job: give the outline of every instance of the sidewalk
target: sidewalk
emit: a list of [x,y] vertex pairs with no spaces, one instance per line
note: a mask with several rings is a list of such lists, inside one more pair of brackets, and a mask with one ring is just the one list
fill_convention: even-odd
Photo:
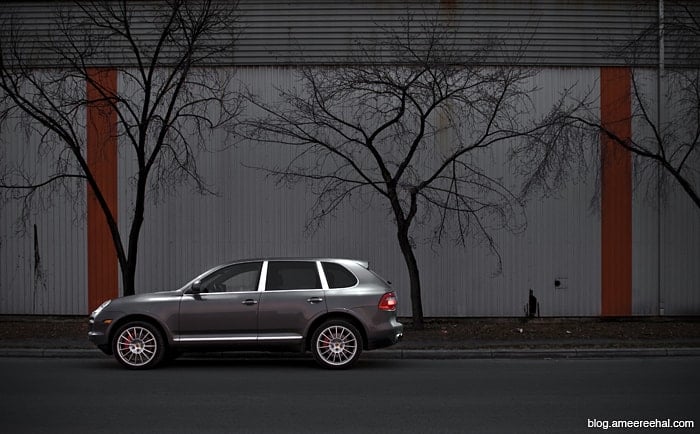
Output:
[[[657,357],[700,356],[700,317],[685,318],[636,318],[610,321],[593,318],[551,318],[526,321],[519,318],[457,318],[428,320],[425,330],[412,330],[408,321],[402,342],[389,348],[365,352],[362,358],[373,359],[484,359],[521,358],[542,359],[632,357]],[[0,357],[93,358],[106,357],[87,340],[87,317],[19,316],[0,316]],[[185,354],[186,357],[264,358],[270,357],[269,353],[214,352],[202,354]],[[298,354],[286,353],[283,357],[305,357]]]

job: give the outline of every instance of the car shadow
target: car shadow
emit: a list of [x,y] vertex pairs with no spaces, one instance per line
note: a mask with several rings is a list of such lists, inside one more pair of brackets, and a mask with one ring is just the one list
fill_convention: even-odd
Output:
[[[328,372],[333,371],[320,368],[310,355],[277,356],[273,355],[245,356],[230,355],[209,357],[198,354],[192,355],[185,354],[174,360],[167,361],[156,367],[156,371],[168,370],[191,369],[195,370],[203,368],[210,369],[268,369],[319,370]],[[348,371],[396,369],[401,366],[401,360],[383,359],[361,359]],[[113,359],[100,358],[90,362],[89,367],[96,369],[127,371]]]

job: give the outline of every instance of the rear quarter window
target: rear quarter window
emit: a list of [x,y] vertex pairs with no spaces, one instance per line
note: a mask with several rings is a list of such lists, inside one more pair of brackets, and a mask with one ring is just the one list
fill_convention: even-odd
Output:
[[329,288],[343,288],[355,286],[358,282],[358,281],[354,274],[341,265],[336,263],[326,262],[322,262],[323,269]]

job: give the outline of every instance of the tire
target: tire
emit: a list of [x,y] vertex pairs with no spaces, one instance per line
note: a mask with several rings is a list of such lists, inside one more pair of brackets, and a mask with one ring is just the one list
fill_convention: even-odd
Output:
[[362,351],[363,345],[362,336],[358,330],[352,323],[342,320],[329,320],[320,325],[313,334],[310,347],[315,360],[321,367],[329,369],[347,369],[353,366],[359,358]]
[[150,369],[155,367],[161,363],[164,358],[167,349],[166,349],[163,338],[159,330],[154,326],[147,322],[137,321],[135,322],[130,322],[120,327],[115,334],[112,343],[112,350],[115,358],[122,366],[128,369]]

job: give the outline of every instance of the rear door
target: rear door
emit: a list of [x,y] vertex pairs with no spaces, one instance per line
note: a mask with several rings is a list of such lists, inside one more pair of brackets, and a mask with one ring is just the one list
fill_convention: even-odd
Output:
[[255,342],[257,338],[258,309],[260,298],[258,287],[263,262],[250,262],[231,265],[215,271],[193,285],[193,289],[186,292],[181,299],[180,307],[179,332],[174,338],[178,343],[216,343]]
[[261,295],[259,310],[258,337],[259,342],[292,342],[301,341],[304,332],[311,321],[327,311],[325,294],[319,273],[319,266],[317,261],[282,260],[266,262],[265,290]]

